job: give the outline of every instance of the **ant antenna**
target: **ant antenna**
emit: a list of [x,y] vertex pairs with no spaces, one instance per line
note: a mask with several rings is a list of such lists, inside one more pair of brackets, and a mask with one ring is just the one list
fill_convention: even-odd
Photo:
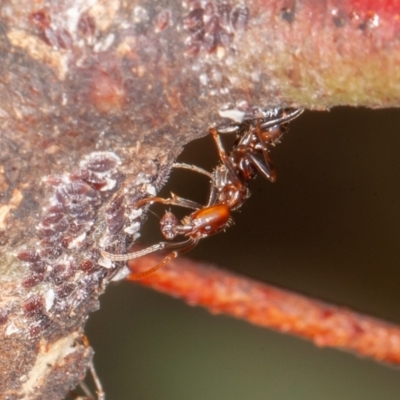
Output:
[[162,218],[156,213],[150,209],[146,210],[150,213],[151,213],[159,220]]

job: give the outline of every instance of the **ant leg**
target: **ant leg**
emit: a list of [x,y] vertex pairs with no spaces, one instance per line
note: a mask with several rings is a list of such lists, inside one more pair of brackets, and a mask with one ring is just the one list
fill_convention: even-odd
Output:
[[[96,372],[93,361],[92,359],[89,364],[89,370],[92,377],[93,382],[96,388],[97,400],[105,400],[105,393],[102,387],[101,381]],[[80,381],[79,385],[84,393],[85,397],[80,396],[76,399],[95,400],[95,397],[93,396],[91,391],[84,381]],[[87,349],[90,346],[88,338],[84,334],[82,337],[82,343]]]
[[79,383],[79,386],[83,392],[85,397],[82,397],[78,395],[80,397],[76,397],[74,394],[74,398],[75,400],[80,399],[90,400],[94,400],[94,397],[89,388],[83,381]]
[[276,182],[276,172],[273,163],[269,154],[268,150],[263,150],[263,155],[262,159],[254,153],[250,152],[246,152],[246,155],[253,165],[262,176],[271,182]]
[[167,250],[171,249],[175,249],[184,248],[193,242],[192,238],[182,242],[171,242],[173,243],[165,242],[161,242],[143,249],[135,252],[124,254],[115,254],[104,251],[101,251],[102,256],[108,258],[113,261],[127,261],[141,257],[145,255],[153,253],[162,250],[167,249]]
[[263,158],[259,157],[255,152],[246,151],[246,155],[251,161],[254,166],[261,175],[265,178],[271,182],[276,182],[276,172],[267,146],[265,142],[265,138],[263,137],[263,133],[261,130],[259,121],[257,122],[256,129],[256,134],[259,140],[261,147]]
[[218,193],[216,186],[212,182],[211,184],[210,191],[207,204],[205,207],[206,208],[211,207],[209,206],[215,205],[217,201]]
[[[214,180],[214,175],[211,173],[197,166],[183,163],[174,163],[172,167],[177,168],[187,169],[204,175],[210,178],[211,182],[215,181]],[[216,196],[216,188],[212,184],[208,202],[206,206],[207,207],[214,203]]]
[[171,192],[171,197],[166,199],[161,197],[151,197],[140,200],[134,206],[138,208],[146,204],[160,203],[162,204],[179,206],[196,210],[203,208],[203,206],[198,203],[191,200],[186,199],[182,198]]
[[133,259],[138,258],[145,255],[165,249],[168,244],[170,244],[171,243],[164,242],[160,242],[160,243],[132,253],[122,254],[116,254],[110,253],[106,251],[101,250],[101,255],[104,257],[116,262],[121,261],[127,261]]
[[170,192],[172,203],[170,204],[177,206],[188,208],[196,210],[203,208],[204,207],[200,204],[194,201],[187,199],[178,196],[172,192]]
[[90,371],[92,376],[93,381],[96,387],[97,399],[100,400],[105,400],[105,393],[102,387],[101,381],[100,380],[97,374],[94,366],[93,361],[92,361],[89,366]]
[[213,137],[215,143],[221,160],[227,169],[230,175],[233,184],[238,187],[242,187],[243,185],[242,181],[240,180],[232,163],[226,153],[224,149],[219,135],[217,130],[214,128],[210,128],[209,132],[210,132]]
[[[133,281],[139,280],[143,279],[152,274],[180,255],[193,249],[198,243],[199,239],[190,239],[186,242],[187,244],[179,249],[174,251],[169,254],[159,263],[153,267],[145,271],[137,273],[133,273],[129,275],[126,279]],[[129,262],[128,267],[129,269]]]
[[[89,365],[89,369],[92,376],[92,378],[96,388],[97,400],[105,400],[105,392],[104,392],[102,387],[101,382],[96,372],[92,361]],[[84,393],[86,397],[82,397],[80,396],[76,399],[95,400],[95,398],[86,383],[82,381],[79,385],[81,389]]]
[[175,163],[171,166],[174,168],[178,168],[187,169],[204,175],[211,179],[213,179],[212,173],[209,172],[197,166],[184,163]]

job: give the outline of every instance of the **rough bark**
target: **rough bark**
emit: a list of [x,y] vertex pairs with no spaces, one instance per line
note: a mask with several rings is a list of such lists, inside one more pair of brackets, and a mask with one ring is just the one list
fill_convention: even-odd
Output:
[[92,350],[86,346],[82,329],[89,313],[98,307],[98,297],[122,266],[109,264],[99,257],[99,248],[123,254],[135,239],[144,216],[131,210],[137,200],[157,191],[165,182],[172,162],[186,142],[205,134],[211,125],[231,123],[228,118],[238,114],[250,117],[258,107],[289,106],[323,108],[344,104],[380,107],[400,104],[399,23],[394,11],[400,2],[380,2],[374,9],[361,2],[348,3],[344,6],[334,1],[326,3],[281,1],[215,2],[134,1],[124,2],[118,0],[35,2],[2,0],[0,4],[0,127],[0,215],[1,275],[0,334],[1,338],[0,399],[59,399],[83,378]]

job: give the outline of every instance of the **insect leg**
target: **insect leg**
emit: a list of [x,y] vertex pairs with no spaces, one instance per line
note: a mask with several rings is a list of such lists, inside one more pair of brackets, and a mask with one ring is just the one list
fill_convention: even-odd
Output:
[[122,254],[116,254],[110,253],[106,251],[101,251],[101,255],[104,257],[109,259],[113,261],[126,261],[140,257],[157,251],[165,249],[167,245],[172,243],[163,242],[160,242],[160,243],[153,245],[141,250],[132,253]]
[[218,195],[218,192],[216,186],[215,186],[212,181],[210,189],[210,191],[208,199],[207,205],[205,206],[206,208],[211,206],[212,205],[216,204],[217,199]]
[[163,204],[179,206],[197,210],[197,209],[201,209],[203,206],[198,203],[191,200],[180,197],[171,192],[171,197],[166,199],[161,197],[151,197],[143,199],[139,201],[135,204],[135,207],[139,208],[146,204],[160,203]]
[[239,186],[237,187],[242,187],[243,185],[242,181],[240,179],[237,174],[234,166],[224,150],[220,137],[217,130],[214,128],[210,128],[209,132],[210,132],[215,142],[221,160],[227,169],[229,173],[232,180],[233,184]]
[[[94,366],[93,359],[89,363],[89,370],[94,384],[96,388],[97,400],[105,400],[105,393],[103,389],[99,376],[98,376]],[[78,384],[85,395],[84,397],[80,396],[74,396],[73,399],[91,400],[95,400],[95,398],[87,385],[83,380]],[[87,348],[90,346],[88,338],[84,334],[81,338],[83,345]]]
[[268,151],[263,151],[263,157],[258,157],[256,153],[250,152],[246,153],[248,158],[259,173],[265,178],[271,182],[276,182],[276,172],[271,159]]
[[93,361],[92,361],[89,366],[90,371],[92,376],[93,381],[96,387],[97,399],[100,400],[105,400],[105,393],[102,387],[101,381],[100,380],[98,376],[94,366]]
[[[180,255],[193,249],[198,243],[199,239],[192,239],[192,238],[185,242],[181,242],[182,247],[174,251],[169,254],[159,263],[153,267],[145,271],[137,273],[133,273],[129,275],[126,279],[133,281],[140,280],[152,274]],[[129,268],[129,262],[128,265]]]
[[[174,163],[172,167],[177,168],[187,169],[204,175],[210,178],[211,182],[211,188],[208,201],[207,206],[210,206],[214,201],[216,197],[216,189],[213,184],[214,178],[213,174],[197,166],[183,163]],[[199,209],[201,208],[203,207],[199,207]]]
[[276,174],[271,157],[270,156],[269,151],[262,135],[263,131],[262,133],[260,126],[260,122],[257,122],[256,130],[256,134],[259,140],[261,146],[262,154],[263,155],[262,159],[255,153],[251,151],[246,151],[246,156],[250,159],[252,163],[259,173],[271,182],[275,182],[276,178]]
[[113,261],[127,261],[141,257],[145,255],[153,253],[162,250],[166,249],[166,250],[182,248],[191,243],[192,243],[193,239],[189,239],[181,242],[160,242],[156,244],[143,249],[139,250],[135,252],[123,254],[115,254],[107,252],[102,250],[101,253],[103,257],[108,258]]
[[204,175],[210,178],[211,179],[213,178],[211,173],[195,165],[188,164],[184,163],[175,163],[171,166],[174,168],[178,168],[187,169]]

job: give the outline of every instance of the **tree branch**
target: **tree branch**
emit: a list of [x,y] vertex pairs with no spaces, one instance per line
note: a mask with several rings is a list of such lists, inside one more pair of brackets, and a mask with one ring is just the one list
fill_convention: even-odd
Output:
[[1,73],[0,134],[0,244],[2,248],[0,283],[2,295],[0,309],[2,363],[0,367],[0,398],[16,397],[50,399],[60,398],[81,379],[91,357],[91,349],[85,346],[82,328],[90,312],[98,308],[98,297],[122,266],[106,264],[99,259],[99,248],[118,253],[124,253],[136,238],[144,216],[131,211],[136,201],[159,190],[167,178],[171,164],[186,143],[205,134],[210,126],[230,123],[231,112],[251,113],[254,108],[287,105],[315,108],[346,104],[380,107],[399,105],[399,28],[395,12],[398,2],[380,2],[376,5],[360,2],[337,6],[335,1],[316,9],[315,2],[262,1],[210,3],[206,10],[204,2],[122,2],[116,1],[28,2],[17,0],[0,4],[0,67]]
[[[139,282],[144,285],[174,297],[183,298],[189,305],[206,307],[212,313],[229,315],[263,327],[270,328],[311,340],[319,347],[333,347],[354,352],[358,355],[371,357],[378,361],[400,365],[400,327],[387,322],[332,305],[301,295],[242,277],[208,264],[191,261],[190,259],[181,258],[172,261],[157,272]],[[163,257],[158,255],[149,255],[128,262],[129,269],[135,273],[144,271],[160,262]]]

